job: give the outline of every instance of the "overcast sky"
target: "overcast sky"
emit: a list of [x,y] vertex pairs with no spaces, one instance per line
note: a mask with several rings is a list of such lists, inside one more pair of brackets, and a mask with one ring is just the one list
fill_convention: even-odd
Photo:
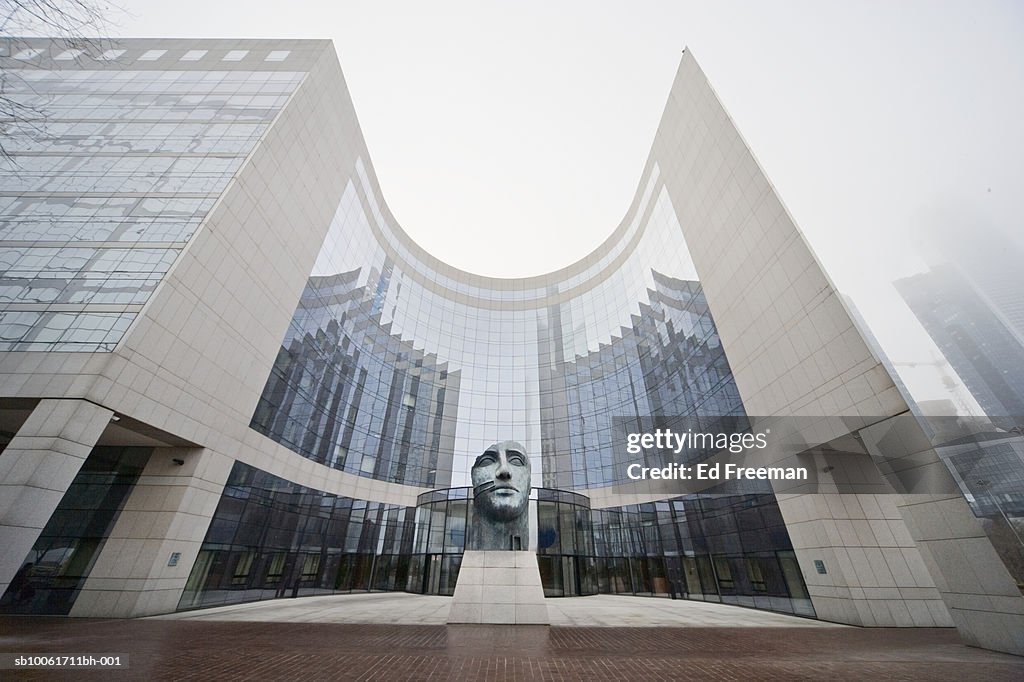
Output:
[[690,48],[834,282],[853,298],[896,362],[929,361],[934,350],[891,287],[890,280],[924,269],[916,247],[936,221],[951,221],[966,234],[975,222],[995,225],[1011,238],[1024,241],[1024,5],[1018,1],[701,2],[489,1],[380,2],[176,0],[172,2],[117,0],[127,13],[115,18],[114,32],[124,36],[333,38],[385,197],[403,228],[432,253],[459,268],[494,276],[527,276],[566,266],[598,245],[620,222],[634,193],[684,46]]

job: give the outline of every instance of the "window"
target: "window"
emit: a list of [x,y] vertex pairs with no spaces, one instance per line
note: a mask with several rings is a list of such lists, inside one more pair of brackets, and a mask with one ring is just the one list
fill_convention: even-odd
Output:
[[320,562],[320,554],[306,554],[302,569],[301,580],[305,582],[315,581],[318,574]]
[[275,553],[272,558],[268,567],[265,584],[272,585],[279,583],[282,579],[286,554],[284,553]]
[[283,50],[281,51],[271,51],[267,56],[264,61],[273,62],[279,62],[283,61],[290,55],[290,51]]
[[223,61],[240,61],[245,58],[249,51],[247,50],[231,50],[223,57]]
[[147,50],[139,59],[139,61],[154,61],[158,59],[165,54],[168,50]]
[[714,556],[713,559],[714,568],[717,576],[719,587],[724,590],[733,590],[735,585],[733,578],[729,561],[725,556]]
[[197,61],[201,59],[207,54],[208,50],[188,50],[178,61]]
[[234,570],[232,580],[232,585],[245,585],[253,562],[254,552],[244,552],[239,558]]
[[755,592],[767,592],[767,585],[760,559],[755,557],[750,557],[746,558],[748,576],[752,587]]

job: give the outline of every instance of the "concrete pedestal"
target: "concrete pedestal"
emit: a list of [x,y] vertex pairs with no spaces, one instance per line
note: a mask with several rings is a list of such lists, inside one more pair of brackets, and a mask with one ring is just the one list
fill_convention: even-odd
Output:
[[538,567],[536,554],[528,551],[467,550],[464,554],[447,623],[528,624],[550,624]]

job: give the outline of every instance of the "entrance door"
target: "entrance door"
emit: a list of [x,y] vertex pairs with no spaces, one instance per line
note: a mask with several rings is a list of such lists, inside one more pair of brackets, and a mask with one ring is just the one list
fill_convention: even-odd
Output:
[[434,595],[439,594],[441,575],[441,554],[432,554],[428,556],[424,572],[424,589],[423,593]]

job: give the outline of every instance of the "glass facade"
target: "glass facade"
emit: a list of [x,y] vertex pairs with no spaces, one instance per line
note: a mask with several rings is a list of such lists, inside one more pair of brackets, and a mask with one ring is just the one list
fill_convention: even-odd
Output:
[[[384,590],[443,595],[453,595],[474,510],[470,487],[434,490],[420,496],[415,507],[389,505],[325,493],[295,484],[236,462],[178,607],[186,609],[272,598],[373,590]],[[593,511],[585,494],[541,488],[534,491],[529,513],[536,521],[535,544],[544,592],[547,597],[568,597],[602,593],[681,598],[728,603],[809,616],[815,615],[773,495],[693,495],[659,502]]]
[[357,284],[358,271],[311,279],[300,300],[299,308],[252,421],[252,427],[306,457],[344,471],[383,480],[429,486],[451,478],[455,412],[460,373],[382,327],[375,312],[373,292]]
[[359,590],[404,590],[408,579],[416,509],[323,493],[290,482],[241,463],[235,463],[181,599],[179,609],[196,608],[279,597],[321,594]]
[[459,272],[424,253],[400,230],[379,200],[367,166],[358,160],[272,371],[251,426],[302,455],[355,474],[412,485],[441,487],[469,485],[470,464],[487,444],[514,437],[534,459],[534,487],[582,489],[619,483],[626,477],[612,450],[613,418],[662,416],[714,417],[743,414],[743,408],[671,202],[656,164],[649,171],[629,216],[612,237],[586,260],[549,275],[518,280],[493,279]]
[[772,495],[721,496],[712,494],[687,496],[658,502],[594,511],[596,570],[593,577],[600,592],[676,597],[735,604],[769,610],[813,616],[814,612],[779,510]]
[[[811,616],[814,612],[779,510],[772,495],[691,495],[658,502],[591,510],[589,497],[577,493],[543,488],[534,491],[530,514],[535,517],[537,556],[546,597],[568,597],[602,593],[681,598],[728,603]],[[474,511],[470,487],[429,492],[421,496],[417,510],[413,568],[407,590],[432,594],[452,594],[468,528]]]
[[64,615],[69,613],[126,500],[152,452],[152,448],[99,446],[90,453],[0,601],[0,612]]
[[39,68],[7,69],[3,95],[41,123],[5,126],[0,172],[0,351],[111,352],[238,169],[306,74],[301,72],[224,70],[153,70],[124,68],[66,70]]
[[386,583],[416,593],[453,594],[473,508],[469,486],[471,463],[489,443],[516,438],[533,458],[532,542],[548,597],[612,593],[713,600],[812,616],[813,611],[779,510],[767,482],[753,483],[733,495],[700,495],[626,507],[591,509],[587,491],[627,482],[625,453],[615,447],[615,432],[625,423],[647,424],[685,420],[689,426],[709,426],[720,418],[745,419],[743,406],[658,165],[651,165],[624,223],[595,253],[578,263],[545,276],[513,280],[489,278],[455,270],[418,248],[389,215],[366,163],[358,158],[252,419],[251,427],[304,457],[358,476],[433,489],[419,498],[411,541],[401,558],[379,552],[392,574],[360,573],[362,590]]

